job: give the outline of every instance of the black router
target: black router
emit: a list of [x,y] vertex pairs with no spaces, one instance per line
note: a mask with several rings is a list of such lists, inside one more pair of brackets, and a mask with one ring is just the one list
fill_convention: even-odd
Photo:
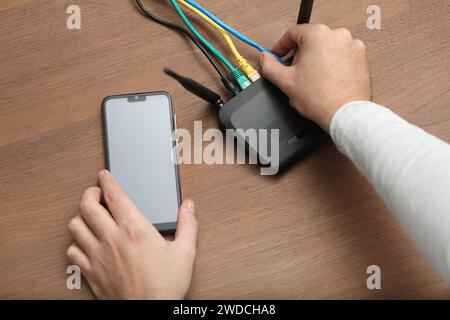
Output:
[[[327,140],[328,136],[318,125],[301,116],[290,106],[288,97],[278,88],[264,78],[258,80],[224,104],[218,95],[192,80],[178,75],[167,68],[166,73],[179,81],[185,88],[218,107],[219,111],[218,117],[222,129],[229,129],[242,132],[251,129],[261,130],[265,128],[266,141],[271,141],[271,133],[273,129],[278,129],[279,147],[278,164],[269,163],[271,156],[267,154],[267,149],[260,153],[259,142],[242,137],[247,149],[257,155],[261,166],[278,166],[278,171],[282,170],[309,153],[315,148]],[[298,23],[309,23],[314,0],[303,0],[301,3]]]

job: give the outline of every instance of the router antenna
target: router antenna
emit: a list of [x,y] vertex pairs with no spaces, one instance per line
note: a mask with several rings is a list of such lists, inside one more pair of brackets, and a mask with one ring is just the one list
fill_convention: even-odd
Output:
[[201,84],[192,79],[180,75],[168,68],[164,68],[164,72],[169,76],[178,81],[184,88],[200,98],[213,105],[218,109],[222,108],[225,103],[219,95]]
[[305,24],[310,22],[310,19],[312,12],[314,1],[315,0],[302,0],[298,17],[297,24]]

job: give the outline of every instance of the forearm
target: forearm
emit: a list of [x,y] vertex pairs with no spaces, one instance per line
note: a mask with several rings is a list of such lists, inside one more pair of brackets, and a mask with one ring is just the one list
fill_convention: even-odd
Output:
[[369,102],[353,102],[342,107],[334,116],[331,123],[330,133],[339,150],[345,154],[367,178],[392,213],[396,217],[422,253],[427,256],[450,285],[450,146],[446,143],[431,135],[419,128],[410,124],[387,109]]

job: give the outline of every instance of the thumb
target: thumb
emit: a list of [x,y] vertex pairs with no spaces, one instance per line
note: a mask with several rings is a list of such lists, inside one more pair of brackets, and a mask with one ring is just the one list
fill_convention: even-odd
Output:
[[195,203],[191,200],[185,200],[182,204],[179,211],[178,219],[177,228],[175,236],[175,241],[178,245],[183,246],[187,250],[195,253],[197,238],[198,224],[195,215]]
[[264,77],[266,78],[279,88],[284,91],[288,83],[288,67],[279,62],[273,55],[266,52],[262,52],[260,57],[261,71]]

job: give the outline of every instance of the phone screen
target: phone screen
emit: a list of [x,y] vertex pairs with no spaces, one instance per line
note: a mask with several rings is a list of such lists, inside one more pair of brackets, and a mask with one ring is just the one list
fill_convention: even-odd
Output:
[[107,167],[118,181],[124,191],[134,203],[139,210],[156,226],[158,230],[170,232],[175,230],[179,206],[181,199],[179,185],[178,169],[175,160],[173,134],[175,127],[170,96],[165,93],[148,93],[108,97],[104,100],[103,105]]

